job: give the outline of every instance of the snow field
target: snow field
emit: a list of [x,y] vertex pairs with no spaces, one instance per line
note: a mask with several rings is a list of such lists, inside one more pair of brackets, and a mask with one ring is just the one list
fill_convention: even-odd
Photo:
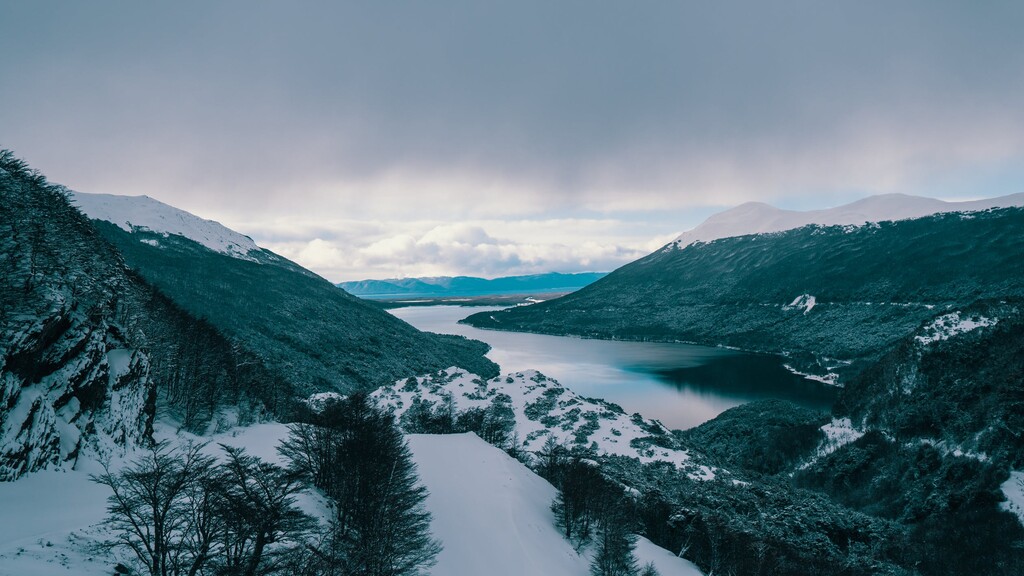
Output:
[[[146,196],[122,196],[106,194],[92,194],[72,192],[71,202],[90,218],[110,222],[129,232],[135,229],[142,229],[165,235],[179,235],[192,240],[214,251],[244,260],[257,261],[248,253],[260,250],[251,238],[231,230],[215,221],[204,219]],[[142,242],[155,246],[160,243],[149,239]]]
[[[433,516],[432,531],[445,547],[430,573],[436,576],[505,575],[586,576],[590,570],[586,553],[578,554],[556,529],[550,507],[556,489],[519,462],[471,434],[454,435],[414,435],[407,437],[421,481],[430,493],[425,504]],[[41,576],[68,574],[87,576],[110,575],[115,563],[125,556],[111,557],[95,550],[95,545],[106,537],[101,524],[106,512],[107,488],[91,482],[88,475],[103,470],[98,462],[82,460],[78,470],[37,472],[10,483],[0,483],[0,576]],[[248,453],[283,465],[275,447],[288,435],[287,425],[276,423],[258,424],[203,438],[176,431],[171,423],[159,422],[155,432],[156,438],[182,444],[191,440],[208,442],[207,453],[221,454],[219,444],[245,448]],[[641,565],[653,561],[662,576],[700,576],[699,570],[691,563],[639,537],[635,553]],[[323,518],[328,505],[318,493],[303,494],[298,503],[307,512]],[[115,469],[132,460],[133,453],[109,463]]]

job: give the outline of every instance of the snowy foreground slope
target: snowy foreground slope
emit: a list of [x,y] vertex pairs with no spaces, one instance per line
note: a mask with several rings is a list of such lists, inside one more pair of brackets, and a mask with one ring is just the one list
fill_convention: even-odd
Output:
[[844,205],[827,209],[806,211],[784,210],[760,202],[750,202],[713,215],[695,228],[683,233],[671,244],[681,248],[696,242],[708,242],[722,238],[790,230],[813,224],[824,226],[843,225],[861,225],[868,223],[909,219],[950,212],[970,212],[990,209],[1024,206],[1024,193],[988,199],[962,202],[948,202],[936,199],[899,194],[889,194],[872,196]]
[[211,250],[241,259],[257,261],[250,253],[261,251],[251,238],[230,229],[214,221],[204,219],[146,196],[126,196],[73,192],[71,199],[73,204],[91,219],[108,221],[129,232],[141,229],[165,235],[180,235],[196,242]]
[[[431,494],[425,503],[433,515],[432,530],[445,547],[430,574],[441,576],[511,575],[584,576],[589,573],[589,559],[575,551],[557,532],[549,506],[555,495],[555,488],[520,463],[471,434],[452,435],[412,435],[408,440],[423,483]],[[98,524],[104,518],[107,490],[89,481],[89,472],[99,472],[99,464],[86,462],[76,471],[45,471],[27,475],[18,481],[0,484],[0,576],[109,575],[117,559],[96,554],[91,548],[104,534]],[[209,452],[216,453],[218,443],[242,447],[255,456],[281,463],[275,447],[288,434],[286,425],[273,423],[240,428],[210,438]],[[700,576],[697,567],[640,537],[635,551],[641,565],[652,561],[662,576]],[[158,427],[156,437],[183,441],[196,438],[190,435],[177,435],[165,425]],[[302,507],[313,513],[320,500],[310,494],[301,500]]]
[[[445,548],[431,574],[450,576],[474,576],[484,574],[495,576],[543,575],[548,576],[584,576],[589,574],[589,560],[575,551],[554,526],[550,505],[556,494],[555,488],[514,459],[471,433],[452,435],[410,435],[409,442],[422,480],[430,493],[426,503],[434,517],[432,526]],[[701,574],[696,567],[641,538],[636,553],[641,565],[653,561],[662,576]]]

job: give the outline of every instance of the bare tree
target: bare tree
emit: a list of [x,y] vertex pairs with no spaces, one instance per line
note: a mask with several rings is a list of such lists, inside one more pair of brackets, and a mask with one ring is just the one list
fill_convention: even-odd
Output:
[[174,576],[197,573],[207,559],[202,543],[188,536],[194,533],[202,523],[204,532],[214,531],[208,502],[196,500],[200,485],[211,477],[214,459],[200,452],[204,445],[191,443],[181,448],[172,448],[166,441],[152,444],[144,455],[119,472],[112,472],[108,467],[103,474],[91,477],[95,482],[109,487],[113,493],[108,499],[108,516],[106,523],[116,536],[110,545],[130,550],[151,576]]
[[217,510],[225,525],[220,534],[222,540],[221,573],[242,576],[255,576],[279,572],[288,562],[292,553],[301,547],[315,522],[295,506],[295,495],[304,488],[299,475],[250,455],[242,449],[221,445],[228,458],[217,478]]

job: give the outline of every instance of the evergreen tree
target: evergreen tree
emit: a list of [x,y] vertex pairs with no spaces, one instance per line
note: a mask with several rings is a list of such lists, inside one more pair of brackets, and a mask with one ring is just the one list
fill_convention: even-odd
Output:
[[630,530],[629,515],[625,508],[625,503],[610,496],[602,510],[598,513],[599,517],[594,542],[595,549],[590,573],[594,576],[637,576],[639,569],[633,550],[635,539]]
[[660,576],[660,575],[653,563],[646,563],[642,568],[640,572],[640,576]]
[[431,537],[429,529],[430,515],[425,509],[426,489],[419,484],[411,454],[393,417],[375,408],[366,395],[359,393],[330,404],[315,419],[316,425],[330,431],[319,435],[312,433],[308,425],[294,427],[291,436],[281,449],[298,467],[310,473],[320,488],[337,504],[331,535],[324,554],[340,573],[367,576],[395,576],[416,575],[434,564],[441,545]]

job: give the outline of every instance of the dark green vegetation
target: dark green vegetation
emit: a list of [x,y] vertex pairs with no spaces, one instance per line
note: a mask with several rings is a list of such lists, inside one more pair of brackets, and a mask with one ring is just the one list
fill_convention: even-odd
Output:
[[729,480],[694,480],[665,464],[641,465],[634,460],[616,457],[602,461],[602,473],[642,494],[636,501],[636,520],[640,532],[656,543],[693,561],[707,574],[792,575],[866,575],[914,573],[906,556],[909,549],[904,529],[896,523],[851,510],[821,494],[797,488],[785,477],[762,476],[748,483]]
[[104,444],[132,444],[149,436],[157,404],[179,417],[189,428],[200,429],[210,421],[218,407],[236,406],[242,419],[263,413],[285,414],[293,395],[289,383],[270,374],[252,354],[235,346],[211,325],[187,313],[126,267],[120,253],[100,236],[90,222],[68,202],[66,193],[5,151],[0,156],[0,255],[4,271],[0,282],[0,479],[9,479],[52,464],[76,460],[83,450],[104,451]]
[[987,454],[992,460],[1013,468],[1024,467],[1024,313],[1024,302],[1011,301],[980,303],[964,310],[962,315],[974,314],[998,320],[997,324],[924,345],[912,338],[902,340],[877,363],[846,385],[835,408],[839,414],[887,431],[898,441],[908,442],[926,439],[968,451]]
[[1014,515],[997,510],[997,503],[1004,500],[999,488],[1010,469],[1020,469],[1024,459],[1024,326],[1018,302],[979,303],[964,312],[998,319],[998,324],[927,343],[907,337],[881,360],[849,383],[834,410],[874,430],[797,474],[798,484],[820,490],[851,507],[905,523],[920,552],[921,572],[942,574],[973,573],[1012,574],[1024,571],[1024,531]]
[[[833,412],[868,428],[865,435],[824,455],[816,453],[822,439],[823,416],[776,401],[758,402],[735,408],[692,430],[677,432],[676,437],[736,474],[745,475],[752,483],[744,487],[723,482],[692,483],[667,468],[612,462],[604,472],[641,491],[661,509],[662,520],[647,527],[649,538],[667,547],[687,547],[687,556],[706,569],[736,568],[739,573],[780,573],[794,574],[845,573],[1018,574],[1024,570],[1024,529],[1014,515],[1000,510],[1001,489],[1010,469],[1020,469],[1022,454],[1020,433],[1024,394],[1024,322],[1016,304],[1003,302],[972,306],[961,314],[997,319],[999,323],[929,342],[906,336],[884,358],[855,377],[844,390]],[[773,558],[767,572],[762,563],[765,554]],[[702,521],[679,522],[687,513]],[[804,541],[801,534],[816,535],[817,541]]]
[[[934,331],[931,319],[894,344],[890,352],[849,380],[831,416],[775,400],[754,402],[726,411],[710,422],[662,440],[718,468],[713,480],[702,480],[669,464],[641,464],[633,459],[598,455],[583,445],[555,447],[563,456],[553,459],[550,445],[531,464],[562,491],[555,508],[564,534],[575,542],[593,535],[601,502],[615,499],[601,493],[632,495],[625,515],[615,520],[697,563],[707,573],[766,574],[904,574],[940,575],[1024,573],[1024,530],[1016,516],[999,508],[1004,497],[1000,489],[1010,470],[1022,467],[1021,420],[1024,414],[1024,325],[1018,301],[986,302],[933,315],[947,318],[945,330]],[[866,434],[843,446],[828,438],[821,427],[836,417],[848,417]],[[980,327],[960,332],[961,320]]]
[[[464,321],[478,327],[616,339],[677,341],[733,346],[748,350],[791,354],[791,361],[803,370],[820,373],[833,368],[845,378],[882,356],[892,344],[948,306],[962,307],[984,298],[1007,298],[1024,294],[1024,209],[1010,208],[966,215],[950,214],[858,227],[807,227],[780,233],[729,238],[659,251],[619,269],[591,285],[565,297],[535,305],[472,315]],[[814,308],[787,306],[803,294],[816,297]],[[854,362],[843,368],[835,359]]]
[[828,415],[798,407],[788,402],[776,400],[768,400],[750,403],[728,410],[712,420],[695,428],[675,434],[689,445],[695,447],[728,469],[738,468],[763,474],[776,474],[790,469],[818,447],[826,437],[819,428],[831,420]]
[[332,517],[304,573],[313,576],[410,576],[422,574],[422,570],[433,565],[442,546],[430,536],[429,526],[431,517],[423,505],[428,493],[419,483],[410,451],[392,415],[378,410],[364,393],[357,393],[345,398],[328,401],[319,412],[307,412],[300,417],[301,422],[293,425],[288,439],[280,448],[281,453],[291,460],[294,468],[333,501]]
[[587,272],[572,274],[552,273],[522,276],[514,276],[489,279],[462,276],[456,277],[413,278],[383,280],[368,280],[338,283],[339,287],[354,295],[372,298],[402,296],[409,297],[478,296],[508,294],[527,294],[536,293],[571,292],[604,277],[606,273]]
[[[365,390],[414,374],[420,374],[456,365],[484,375],[497,375],[498,367],[484,357],[487,345],[461,337],[423,333],[374,306],[348,294],[323,279],[293,263],[264,250],[256,263],[213,252],[190,240],[176,236],[166,237],[141,230],[129,233],[108,222],[94,221],[98,231],[123,253],[126,263],[186,310],[209,321],[243,347],[258,355],[273,373],[293,383],[301,391],[337,390],[342,391]],[[144,244],[143,239],[159,240],[159,246]]]

